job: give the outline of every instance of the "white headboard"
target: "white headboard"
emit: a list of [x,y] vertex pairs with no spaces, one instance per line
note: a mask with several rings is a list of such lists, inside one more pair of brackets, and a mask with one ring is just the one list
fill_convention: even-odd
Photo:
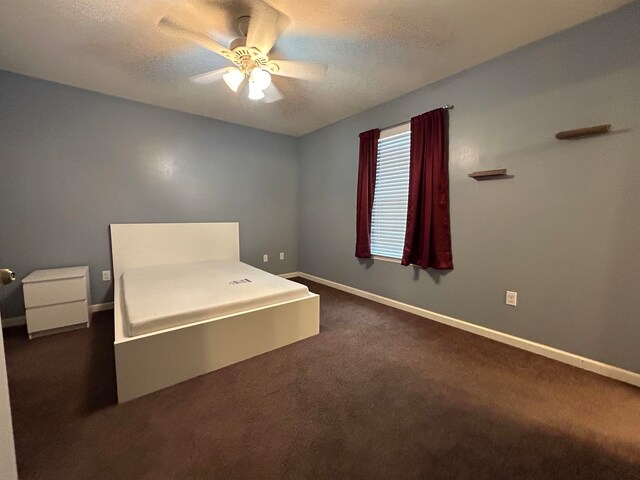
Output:
[[174,223],[172,224],[111,224],[111,242],[114,276],[117,283],[125,270],[157,265],[170,265],[229,259],[239,261],[239,223]]

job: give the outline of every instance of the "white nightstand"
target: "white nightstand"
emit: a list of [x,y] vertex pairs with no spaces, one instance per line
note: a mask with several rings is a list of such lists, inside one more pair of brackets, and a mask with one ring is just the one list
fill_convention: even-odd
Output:
[[52,333],[90,325],[90,317],[89,308],[91,304],[88,266],[41,270],[35,271],[22,280],[26,310],[27,326],[29,338],[39,335]]

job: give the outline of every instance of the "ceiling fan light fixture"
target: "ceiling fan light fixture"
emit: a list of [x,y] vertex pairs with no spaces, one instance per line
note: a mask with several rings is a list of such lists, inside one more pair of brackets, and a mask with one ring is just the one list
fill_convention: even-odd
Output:
[[254,83],[262,90],[266,89],[270,86],[272,81],[271,76],[268,72],[258,67],[257,67],[252,70],[251,77]]
[[249,85],[249,93],[248,98],[252,100],[259,100],[264,99],[265,95],[261,88],[254,82],[250,82]]
[[223,79],[227,85],[232,91],[237,92],[240,85],[245,78],[241,71],[234,68],[228,72],[223,75]]

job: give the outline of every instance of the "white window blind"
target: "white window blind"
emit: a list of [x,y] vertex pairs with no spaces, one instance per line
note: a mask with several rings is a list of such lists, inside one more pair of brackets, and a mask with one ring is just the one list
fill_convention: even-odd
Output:
[[407,211],[409,179],[410,141],[410,124],[407,124],[382,132],[378,144],[377,168],[371,229],[371,254],[380,256],[401,259],[404,245]]

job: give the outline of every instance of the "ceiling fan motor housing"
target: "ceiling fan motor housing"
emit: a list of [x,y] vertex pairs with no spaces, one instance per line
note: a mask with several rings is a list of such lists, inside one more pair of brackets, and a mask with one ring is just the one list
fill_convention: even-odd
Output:
[[249,77],[254,68],[260,68],[271,73],[278,73],[279,67],[270,61],[267,55],[261,52],[258,48],[251,46],[247,46],[247,34],[251,17],[249,16],[240,16],[237,21],[238,31],[242,35],[232,41],[229,48],[231,52],[225,52],[225,56],[237,66],[243,74]]
[[267,69],[269,61],[268,57],[255,48],[251,47],[240,46],[233,49],[232,51],[230,60],[246,75],[250,75],[252,70],[255,68]]

